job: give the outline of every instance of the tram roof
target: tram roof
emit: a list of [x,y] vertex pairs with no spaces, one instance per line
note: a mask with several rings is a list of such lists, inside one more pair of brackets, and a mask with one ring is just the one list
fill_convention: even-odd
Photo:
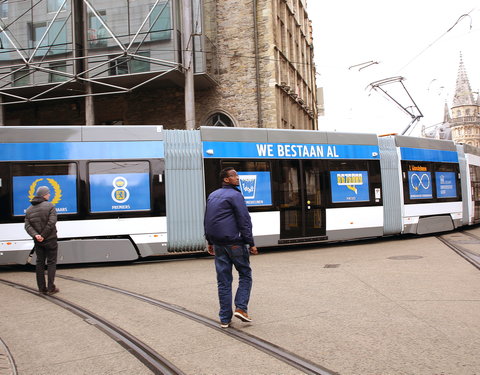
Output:
[[163,132],[161,126],[6,126],[0,128],[0,141],[4,143],[54,142],[81,142],[116,141],[154,141],[163,140]]
[[328,132],[309,130],[297,130],[246,128],[240,128],[200,127],[202,141],[242,142],[275,143],[294,143],[317,144],[338,144],[361,145],[378,145],[378,140],[376,134],[354,133]]

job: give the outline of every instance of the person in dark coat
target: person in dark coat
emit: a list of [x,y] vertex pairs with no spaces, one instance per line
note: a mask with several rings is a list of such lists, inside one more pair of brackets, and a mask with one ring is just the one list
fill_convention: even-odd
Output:
[[[50,198],[50,191],[48,187],[44,186],[40,186],[36,191],[36,195],[31,202],[31,206],[26,210],[25,223],[25,229],[29,235],[33,238],[35,246],[34,247],[36,255],[36,277],[39,293],[51,295],[59,292],[59,289],[54,285],[55,278],[58,246],[57,243],[57,231],[56,227],[57,217],[56,211],[52,203],[48,202]],[[47,263],[48,277],[48,285],[45,280],[45,262]]]
[[[236,317],[245,322],[251,322],[251,318],[247,312],[252,284],[252,273],[249,258],[249,254],[259,254],[253,239],[251,219],[243,196],[239,188],[239,177],[234,168],[225,168],[221,172],[222,187],[211,193],[207,200],[204,223],[205,235],[208,245],[208,251],[211,255],[215,255],[215,262],[220,309],[219,315],[222,328],[229,328],[232,316]],[[236,309],[233,314],[232,307],[232,264],[239,273],[239,283],[234,301]]]

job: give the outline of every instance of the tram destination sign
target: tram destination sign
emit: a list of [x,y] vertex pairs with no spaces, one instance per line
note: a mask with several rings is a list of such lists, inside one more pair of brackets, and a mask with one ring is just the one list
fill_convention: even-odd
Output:
[[203,143],[203,152],[204,158],[256,158],[279,159],[379,159],[379,150],[377,145],[346,145],[324,144],[275,143],[232,142],[217,142],[209,141]]

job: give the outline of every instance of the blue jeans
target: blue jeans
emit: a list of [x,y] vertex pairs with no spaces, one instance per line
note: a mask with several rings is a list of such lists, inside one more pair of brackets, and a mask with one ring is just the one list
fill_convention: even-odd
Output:
[[218,245],[214,245],[215,255],[215,264],[217,276],[217,283],[220,307],[219,316],[221,322],[230,322],[233,314],[232,309],[232,283],[233,279],[232,272],[232,265],[234,265],[239,275],[239,283],[234,302],[237,308],[247,312],[248,305],[252,284],[252,273],[249,260],[249,249],[244,245],[228,245],[222,246]]

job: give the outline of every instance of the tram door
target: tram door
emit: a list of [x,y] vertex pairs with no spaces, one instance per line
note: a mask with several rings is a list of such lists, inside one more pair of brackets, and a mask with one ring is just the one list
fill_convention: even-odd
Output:
[[280,163],[280,205],[281,225],[280,240],[305,238],[308,242],[308,238],[325,236],[325,208],[323,196],[321,161],[315,160],[282,160]]
[[480,167],[476,166],[470,165],[471,188],[472,190],[472,200],[474,205],[473,210],[474,208],[474,223],[480,222]]

